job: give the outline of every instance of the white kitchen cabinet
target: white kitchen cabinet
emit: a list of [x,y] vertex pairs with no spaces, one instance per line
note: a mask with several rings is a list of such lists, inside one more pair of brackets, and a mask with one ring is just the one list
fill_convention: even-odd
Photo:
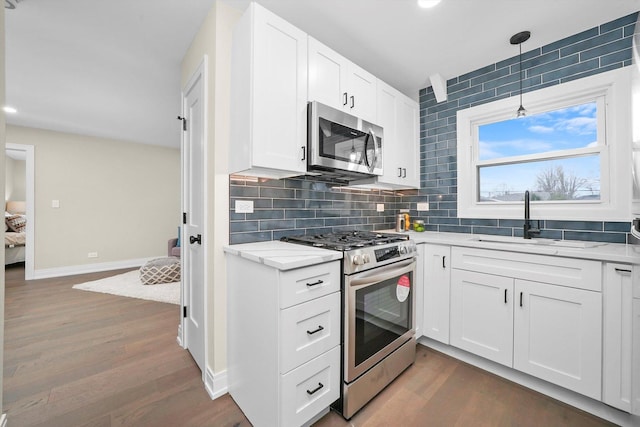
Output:
[[376,113],[376,94],[377,78],[370,73],[350,61],[312,37],[308,37],[308,58],[309,86],[308,95],[309,101],[316,101],[356,116],[374,124],[378,124]]
[[513,368],[598,400],[601,399],[602,295],[598,292],[515,279],[513,346]]
[[232,74],[231,85],[231,119],[229,161],[229,173],[276,178],[306,174],[307,104],[307,35],[300,30],[253,1],[234,29],[231,63]]
[[601,262],[478,249],[452,247],[451,298],[451,313],[450,336],[452,345],[558,385],[599,400],[602,394],[602,319]]
[[[633,336],[632,367],[632,413],[635,415],[640,415],[640,292],[634,295],[633,302],[633,320],[632,325]],[[634,281],[638,281],[639,278],[637,272]]]
[[382,126],[384,132],[383,149],[383,175],[351,182],[350,185],[371,188],[398,189],[420,189],[419,104],[382,81],[378,80],[377,109],[377,115],[378,125]]
[[608,404],[624,411],[631,412],[632,404],[632,349],[633,311],[632,266],[621,264],[607,263],[605,267],[603,292],[604,296],[603,319],[603,401]]
[[451,266],[450,247],[448,246],[426,244],[419,247],[424,247],[423,266],[423,310],[422,335],[444,343],[449,345],[450,285]]
[[311,421],[328,410],[329,405],[340,397],[340,332],[341,334],[340,260],[284,271],[241,256],[227,254],[228,298],[228,370],[229,392],[252,424],[256,426],[299,426]]
[[423,294],[424,296],[424,267],[425,245],[420,243],[417,247],[417,258],[415,284],[415,333],[416,339],[421,337],[423,335],[424,313]]
[[451,345],[457,347],[507,366],[512,366],[513,356],[513,279],[505,277],[457,269],[453,269],[451,273],[451,312],[450,339]]

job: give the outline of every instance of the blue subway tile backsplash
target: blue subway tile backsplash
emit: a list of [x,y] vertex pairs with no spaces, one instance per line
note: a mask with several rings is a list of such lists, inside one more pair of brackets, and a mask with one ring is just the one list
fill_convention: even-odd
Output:
[[[342,188],[343,184],[328,179],[307,176],[277,180],[230,180],[230,244],[274,240],[294,234],[317,234],[340,230],[381,230],[395,228],[395,213],[402,209],[408,209],[412,219],[423,219],[427,231],[498,235],[523,237],[523,219],[462,219],[457,217],[457,186],[456,115],[459,110],[519,94],[519,57],[515,56],[447,80],[447,101],[438,103],[432,87],[427,87],[419,91],[420,118],[420,150],[421,190],[396,192],[377,190],[350,190]],[[523,53],[524,93],[618,68],[632,65],[631,41],[638,12]],[[633,240],[629,235],[630,223],[624,222],[540,220],[541,238],[625,243]],[[236,200],[254,200],[253,214],[237,214],[233,208]],[[416,211],[416,202],[428,202],[430,211]],[[377,212],[375,206],[384,202],[385,212]]]
[[[438,173],[446,167],[448,172],[457,172],[455,145],[456,134],[441,124],[441,120],[448,117],[454,118],[459,110],[505,97],[519,95],[519,57],[515,56],[448,80],[447,85],[448,100],[437,104],[432,88],[426,88],[420,91],[421,151],[426,156],[422,163],[420,196],[429,202],[430,210],[426,212],[411,211],[415,218],[424,219],[428,230],[467,233],[477,233],[507,235],[522,237],[523,220],[501,219],[461,219],[456,216],[457,189],[455,179],[447,178]],[[534,50],[523,52],[524,92],[535,90],[618,68],[631,64],[631,38],[638,14],[634,13]],[[541,221],[541,237],[553,239],[569,239],[624,243],[629,240],[630,223],[620,222],[551,221]],[[445,143],[453,151],[445,152],[440,149]]]

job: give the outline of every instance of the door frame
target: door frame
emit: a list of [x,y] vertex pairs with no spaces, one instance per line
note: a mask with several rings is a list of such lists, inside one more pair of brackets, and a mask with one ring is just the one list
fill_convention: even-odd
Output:
[[[183,118],[187,109],[186,98],[188,91],[200,78],[202,82],[202,91],[203,113],[202,133],[204,142],[203,151],[203,185],[202,204],[204,211],[202,228],[203,240],[202,246],[205,265],[203,274],[204,300],[205,309],[203,310],[204,316],[204,365],[202,371],[202,379],[205,384],[208,361],[208,311],[206,307],[208,299],[208,269],[205,262],[208,258],[209,246],[207,218],[208,194],[208,115],[208,55],[204,55],[201,61],[181,91],[181,111]],[[181,132],[181,204],[182,212],[187,212],[186,198],[188,182],[187,158],[185,148],[186,141],[185,132]],[[180,346],[187,350],[185,318],[181,311],[180,316],[180,322],[177,340]],[[180,302],[182,312],[185,302],[186,288],[184,282],[181,278]],[[181,258],[181,268],[188,264],[183,261],[189,256],[189,251],[185,249],[182,243]],[[188,234],[185,229],[185,225],[181,219],[180,230],[182,242],[186,242],[185,238]],[[185,278],[184,273],[180,277]]]
[[25,173],[26,185],[25,190],[26,194],[26,220],[27,218],[26,231],[25,260],[25,280],[30,280],[34,279],[34,261],[35,253],[34,249],[35,239],[35,213],[34,209],[35,203],[35,147],[32,145],[17,144],[11,143],[6,143],[5,150],[20,151],[25,152]]

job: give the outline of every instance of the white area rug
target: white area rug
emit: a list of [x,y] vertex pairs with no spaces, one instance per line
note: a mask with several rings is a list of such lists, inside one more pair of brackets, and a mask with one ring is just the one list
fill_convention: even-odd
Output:
[[180,305],[180,282],[151,285],[143,285],[139,278],[139,271],[135,270],[126,273],[98,280],[75,285],[72,288],[77,289],[123,296]]

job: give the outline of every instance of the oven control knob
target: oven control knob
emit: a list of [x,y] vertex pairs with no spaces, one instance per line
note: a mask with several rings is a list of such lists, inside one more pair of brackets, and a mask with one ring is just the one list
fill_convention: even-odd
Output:
[[370,255],[368,254],[363,254],[362,259],[364,264],[369,263],[371,262]]
[[402,254],[406,254],[407,252],[407,247],[403,246],[400,246],[399,249],[399,253]]
[[359,255],[354,255],[352,258],[352,263],[356,265],[360,265],[364,264],[364,262],[363,258]]

